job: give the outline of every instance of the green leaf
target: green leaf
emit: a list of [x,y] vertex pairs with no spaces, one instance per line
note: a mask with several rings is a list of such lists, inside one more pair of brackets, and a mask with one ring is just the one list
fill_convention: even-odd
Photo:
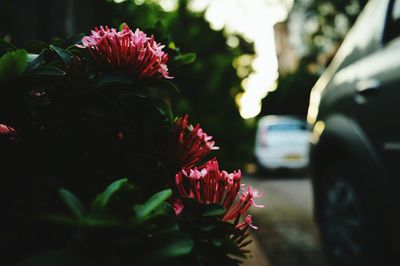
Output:
[[65,48],[64,46],[66,46],[66,47],[74,45],[81,43],[83,36],[82,34],[74,34],[76,35],[72,35],[68,37],[67,38],[64,42],[64,45],[63,47]]
[[63,61],[60,59],[56,59],[51,61],[47,64],[46,63],[46,67],[54,67],[62,70],[63,69],[65,65]]
[[225,213],[226,210],[221,205],[217,204],[206,204],[208,205],[204,205],[204,211],[202,215],[203,216],[207,217],[210,216],[220,216]]
[[73,215],[77,218],[82,219],[86,214],[86,212],[82,204],[76,196],[69,191],[65,189],[59,189],[59,194],[61,198],[67,206]]
[[193,63],[196,59],[196,54],[192,53],[189,53],[185,54],[179,55],[174,58],[176,62],[180,63],[181,64],[188,64]]
[[144,204],[135,206],[135,208],[136,217],[140,220],[138,221],[146,219],[148,215],[158,207],[173,194],[171,189],[167,189],[159,192],[154,195],[145,203]]
[[108,74],[104,76],[99,79],[96,85],[96,87],[104,87],[112,85],[119,85],[117,84],[124,85],[131,85],[134,83],[134,79],[130,76],[118,73],[111,73],[113,74]]
[[189,254],[193,250],[194,243],[192,239],[185,235],[176,235],[172,235],[168,240],[163,242],[153,248],[152,253],[147,256],[148,258],[148,263],[153,264],[159,263],[172,258]]
[[49,66],[44,66],[40,68],[31,73],[34,75],[49,76],[62,76],[66,75],[66,72],[58,68]]
[[[153,235],[158,235],[173,234],[178,233],[180,229],[178,223],[174,222],[165,221],[162,223],[158,224],[158,226],[154,229],[156,230],[152,230]],[[176,213],[172,214],[175,215],[175,214]]]
[[10,51],[6,53],[1,57],[0,58],[0,81],[2,80],[11,79],[20,76],[25,70],[28,63],[28,55],[26,51],[24,50],[17,50],[12,52]]
[[166,102],[162,100],[163,101],[157,101],[153,103],[154,105],[161,114],[165,116],[168,120],[172,122],[174,118],[172,110],[170,106]]
[[71,227],[86,228],[104,228],[117,227],[122,226],[122,223],[114,218],[105,216],[101,217],[87,217],[87,216],[78,219],[74,217],[69,216],[62,214],[51,214],[43,216],[43,219],[49,222],[60,224]]
[[220,247],[222,245],[224,238],[211,236],[210,239],[213,244],[218,247]]
[[110,218],[88,217],[81,221],[84,223],[82,225],[86,227],[95,228],[103,228],[118,227],[122,226],[122,223],[119,221],[115,219]]
[[177,48],[174,42],[172,41],[171,41],[168,46],[169,49],[176,50]]
[[42,52],[42,50],[47,49],[49,46],[49,44],[45,42],[38,40],[29,40],[24,43],[24,47],[29,53],[33,53],[38,54]]
[[95,199],[94,205],[97,207],[103,208],[107,206],[111,197],[117,192],[128,185],[128,180],[125,178],[116,181],[109,185],[104,192],[97,196],[96,201]]
[[15,46],[8,42],[1,39],[0,40],[0,55],[1,55],[6,52],[9,51],[13,51],[18,49]]
[[208,221],[200,221],[197,223],[193,224],[193,227],[205,232],[209,232],[216,228],[216,224],[212,222]]
[[149,87],[154,87],[158,88],[167,92],[174,93],[180,93],[179,89],[178,88],[174,83],[169,80],[165,79],[155,79],[157,80],[152,80],[150,84],[151,86]]
[[60,57],[65,64],[68,64],[71,60],[73,56],[73,54],[69,52],[68,51],[58,47],[51,45],[50,48],[53,51]]
[[39,55],[35,54],[28,54],[28,65],[27,70],[28,72],[33,71],[40,67],[40,66],[44,64],[44,55],[45,51],[42,51]]
[[53,37],[51,40],[51,44],[58,47],[64,47],[65,43],[66,42],[62,39],[57,37]]

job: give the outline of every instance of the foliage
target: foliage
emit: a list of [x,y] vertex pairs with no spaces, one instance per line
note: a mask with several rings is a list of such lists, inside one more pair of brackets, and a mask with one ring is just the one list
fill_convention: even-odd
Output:
[[167,39],[171,38],[179,45],[182,52],[192,52],[197,55],[195,65],[179,65],[175,69],[172,65],[171,73],[181,73],[175,77],[174,81],[181,90],[181,95],[173,99],[176,113],[180,115],[190,112],[192,116],[214,136],[216,141],[225,148],[216,153],[224,165],[231,170],[248,162],[252,155],[255,132],[251,124],[241,118],[237,107],[234,98],[241,89],[241,80],[246,77],[239,78],[232,64],[236,57],[245,54],[254,54],[253,46],[244,40],[241,36],[237,36],[240,41],[237,47],[231,48],[226,45],[226,39],[223,32],[210,29],[209,23],[205,21],[203,13],[192,13],[188,8],[188,1],[179,1],[179,6],[177,10],[169,12],[162,10],[160,6],[152,1],[147,1],[142,5],[138,5],[131,1],[126,1],[118,4],[103,0],[98,7],[98,20],[104,23],[115,25],[125,22],[136,25],[140,28],[146,28],[157,23],[157,31],[153,32],[157,36],[168,31]]
[[[224,209],[218,205],[197,202],[187,199],[178,193],[174,180],[175,174],[185,168],[177,157],[178,137],[175,133],[176,121],[170,105],[180,93],[175,84],[162,78],[154,77],[141,79],[122,70],[116,70],[95,60],[88,49],[79,48],[81,36],[73,36],[67,39],[54,38],[50,43],[39,41],[29,41],[22,50],[6,43],[1,43],[0,66],[0,86],[2,94],[0,101],[0,123],[5,129],[0,135],[0,157],[4,185],[7,189],[1,194],[0,203],[5,218],[0,233],[4,255],[1,263],[5,265],[58,265],[62,261],[63,265],[159,265],[163,264],[184,265],[236,265],[240,258],[246,258],[246,251],[242,248],[249,243],[245,240],[250,222],[244,222],[238,228],[239,216],[233,223],[222,219]],[[158,33],[157,38],[165,40],[166,51],[170,57],[169,67],[175,70],[174,75],[181,75],[179,66],[192,63],[196,55],[183,53],[164,35]],[[208,136],[199,128],[188,124],[181,128],[207,149]],[[181,201],[184,208],[181,215],[177,215],[175,203]],[[196,163],[202,158],[196,158]]]

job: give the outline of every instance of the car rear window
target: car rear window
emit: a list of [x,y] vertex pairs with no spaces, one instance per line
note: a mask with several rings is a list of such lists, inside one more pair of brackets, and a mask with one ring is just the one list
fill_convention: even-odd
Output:
[[267,128],[268,131],[291,131],[302,130],[306,130],[307,128],[308,127],[304,124],[280,124],[276,125],[269,125]]

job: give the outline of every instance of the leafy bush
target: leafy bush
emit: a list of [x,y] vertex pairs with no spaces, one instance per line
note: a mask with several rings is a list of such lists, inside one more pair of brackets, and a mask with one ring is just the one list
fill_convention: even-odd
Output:
[[170,80],[169,67],[194,62],[194,54],[181,54],[169,40],[165,47],[139,30],[133,32],[124,24],[119,31],[107,28],[95,29],[89,37],[75,36],[65,40],[54,38],[51,43],[36,41],[27,42],[23,50],[5,42],[0,42],[0,137],[2,177],[4,190],[0,199],[3,216],[0,238],[4,254],[2,265],[38,265],[158,265],[168,263],[176,265],[235,265],[246,256],[248,228],[253,227],[250,216],[245,213],[259,194],[251,187],[241,190],[240,171],[229,174],[220,170],[216,159],[205,162],[206,155],[217,148],[211,138],[197,125],[191,126],[187,117],[175,118],[170,105],[178,90]]

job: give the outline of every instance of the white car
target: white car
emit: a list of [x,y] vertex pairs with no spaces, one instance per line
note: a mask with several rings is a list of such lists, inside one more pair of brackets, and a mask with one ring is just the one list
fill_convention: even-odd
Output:
[[308,160],[310,131],[305,120],[302,120],[293,116],[280,116],[271,115],[260,118],[258,125],[255,147],[255,155],[259,166],[268,170],[277,169],[306,169],[308,166],[309,158]]

